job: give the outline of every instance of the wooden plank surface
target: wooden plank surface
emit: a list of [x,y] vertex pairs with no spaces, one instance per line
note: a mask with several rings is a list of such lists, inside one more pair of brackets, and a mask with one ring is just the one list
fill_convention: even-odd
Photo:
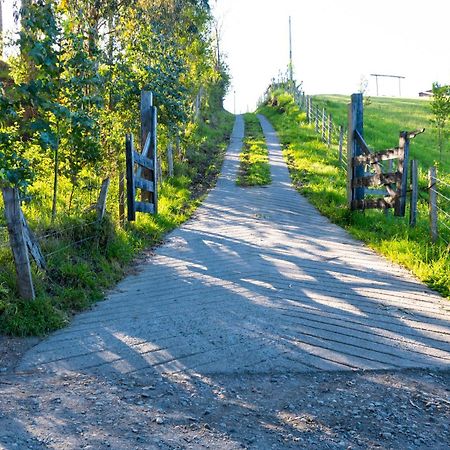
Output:
[[152,214],[154,213],[154,205],[149,203],[141,202],[137,201],[135,204],[135,210],[138,212],[140,212]]

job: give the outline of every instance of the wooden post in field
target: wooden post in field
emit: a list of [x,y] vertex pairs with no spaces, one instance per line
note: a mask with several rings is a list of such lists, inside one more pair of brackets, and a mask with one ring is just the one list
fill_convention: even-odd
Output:
[[30,262],[24,233],[18,188],[2,188],[2,192],[4,201],[4,209],[9,235],[10,243],[14,259],[17,277],[19,294],[23,299],[30,300],[35,300],[35,293],[32,279]]
[[315,109],[315,132],[318,133],[319,133],[319,110],[317,106]]
[[429,170],[429,211],[430,225],[430,229],[431,241],[436,242],[438,238],[438,222],[437,199],[437,188],[436,171],[436,167],[432,166]]
[[103,219],[106,211],[106,204],[107,196],[110,184],[110,179],[109,177],[102,181],[101,189],[96,206],[97,216],[99,220]]
[[397,182],[397,196],[395,201],[394,212],[395,215],[404,217],[406,208],[406,198],[408,182],[409,150],[409,141],[408,132],[402,131],[400,134],[399,143],[400,155],[399,155],[397,171],[401,174],[401,178]]
[[325,142],[326,142],[326,131],[327,117],[325,108],[322,108],[322,141]]
[[417,215],[418,189],[418,166],[416,160],[411,160],[411,186],[410,209],[410,219],[409,223],[411,227],[416,227]]
[[310,118],[311,120],[310,111],[310,97],[308,96],[306,96],[306,115],[307,123],[310,124]]
[[344,133],[344,129],[343,125],[340,125],[339,132],[339,163],[342,163],[343,145]]
[[327,138],[328,147],[330,147],[331,146],[332,138],[333,124],[332,119],[332,115],[331,112],[328,116],[328,140]]
[[167,150],[168,166],[168,171],[169,177],[173,177],[174,173],[173,154],[173,149],[172,144],[173,143],[169,142]]
[[125,173],[121,171],[119,173],[119,224],[123,227],[125,223]]
[[347,184],[348,202],[349,206],[352,210],[356,209],[355,205],[355,201],[362,200],[364,199],[364,187],[358,187],[354,188],[352,184],[354,178],[364,177],[364,168],[362,165],[354,166],[353,162],[353,158],[362,154],[362,150],[357,142],[355,138],[355,130],[363,137],[363,95],[360,93],[356,93],[351,95],[351,103],[349,104],[348,115],[348,123],[347,166]]

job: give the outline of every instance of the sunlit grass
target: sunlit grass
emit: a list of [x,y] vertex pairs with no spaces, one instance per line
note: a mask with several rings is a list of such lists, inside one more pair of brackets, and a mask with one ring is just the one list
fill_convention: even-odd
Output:
[[[387,215],[377,210],[368,210],[364,212],[352,212],[347,208],[346,191],[346,173],[339,167],[336,148],[329,148],[321,142],[313,127],[307,124],[305,116],[292,101],[291,97],[285,94],[279,94],[277,106],[262,106],[259,111],[272,122],[278,133],[283,146],[283,153],[287,161],[294,186],[323,214],[380,253],[411,270],[417,277],[450,299],[450,251],[442,240],[435,244],[430,241],[427,204],[423,200],[419,204],[418,226],[411,228],[408,224],[408,210],[405,218],[394,217],[391,212]],[[450,235],[445,228],[440,231],[446,240],[450,242]]]
[[240,154],[240,162],[239,173],[236,181],[239,186],[260,186],[270,184],[271,180],[270,170],[267,147],[262,129],[256,114],[248,113],[244,115],[245,123],[245,136],[242,150]]

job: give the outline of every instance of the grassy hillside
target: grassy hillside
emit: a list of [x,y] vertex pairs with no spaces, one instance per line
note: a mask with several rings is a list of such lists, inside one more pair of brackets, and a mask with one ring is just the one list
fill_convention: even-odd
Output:
[[[338,163],[336,148],[329,148],[321,142],[320,136],[314,132],[314,126],[306,124],[306,115],[300,111],[290,95],[280,91],[275,93],[275,97],[267,104],[260,107],[259,112],[267,116],[277,131],[283,146],[283,153],[287,161],[294,186],[322,213],[335,223],[347,229],[350,233],[393,261],[401,264],[409,269],[419,278],[444,295],[450,298],[450,250],[441,239],[436,245],[430,242],[427,206],[425,201],[419,202],[419,214],[417,226],[413,228],[409,227],[407,217],[394,217],[391,212],[387,215],[381,210],[351,211],[347,208],[346,191],[346,175]],[[442,228],[441,233],[446,240],[450,241],[449,230]],[[396,145],[394,141],[388,145]],[[336,111],[340,110],[338,104]]]
[[[450,141],[445,144],[441,162],[438,149],[436,128],[431,124],[430,100],[387,98],[377,97],[370,98],[371,104],[364,106],[364,125],[365,139],[371,148],[378,150],[394,147],[398,144],[399,132],[403,130],[410,131],[422,128],[426,129],[425,133],[417,137],[411,144],[411,157],[419,160],[425,170],[436,162],[440,162],[440,168],[442,172],[450,173]],[[321,107],[325,107],[333,116],[335,122],[347,126],[347,105],[351,99],[347,96],[337,95],[320,95],[313,98],[313,103]]]

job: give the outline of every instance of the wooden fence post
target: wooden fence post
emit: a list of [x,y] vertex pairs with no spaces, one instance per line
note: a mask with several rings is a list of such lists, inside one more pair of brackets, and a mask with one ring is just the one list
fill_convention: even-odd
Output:
[[437,188],[436,171],[436,167],[432,166],[429,170],[429,211],[430,225],[430,229],[431,241],[436,242],[438,238],[438,222],[437,199]]
[[106,203],[108,191],[110,184],[110,179],[109,177],[102,181],[101,189],[96,206],[97,216],[99,220],[103,219],[106,211]]
[[319,133],[319,110],[317,106],[315,109],[315,132],[318,133]]
[[344,133],[344,129],[343,125],[340,125],[339,134],[339,163],[342,163],[343,145]]
[[333,125],[331,112],[328,116],[328,147],[332,146],[331,145],[332,139],[332,135]]
[[169,177],[173,177],[174,173],[173,154],[173,149],[172,144],[173,143],[169,142],[167,150],[168,165],[168,169]]
[[35,293],[32,279],[30,262],[28,252],[23,226],[22,215],[20,204],[18,188],[2,188],[2,192],[4,201],[4,209],[9,235],[10,243],[14,259],[17,277],[19,295],[26,300],[35,300]]
[[[152,131],[152,120],[153,98],[153,93],[149,91],[141,91],[140,113],[141,125],[141,134],[140,138],[141,146],[141,151],[143,150],[147,137]],[[145,168],[138,171],[139,176],[146,180],[154,181],[153,179],[153,175],[149,169]],[[141,196],[141,200],[144,202],[153,202],[153,197],[151,192],[142,191]],[[143,156],[148,156],[144,154]]]
[[326,112],[325,108],[322,108],[322,141],[325,142],[326,142],[326,125],[327,121],[326,117]]
[[410,219],[409,223],[411,227],[416,227],[417,215],[418,189],[418,166],[416,160],[411,160],[411,186],[410,209]]
[[406,200],[408,175],[409,155],[409,140],[408,133],[405,131],[400,132],[399,144],[399,148],[401,153],[398,160],[398,165],[397,170],[402,175],[397,184],[397,197],[395,203],[394,214],[397,216],[404,216],[406,207]]
[[135,197],[136,195],[134,177],[134,166],[133,143],[133,136],[127,133],[126,138],[126,162],[127,171],[126,175],[127,181],[127,215],[128,221],[135,221],[136,215],[136,201]]
[[362,154],[362,151],[355,138],[355,130],[363,137],[363,95],[360,93],[356,93],[351,95],[351,102],[349,105],[348,118],[347,159],[347,183],[348,201],[349,205],[352,210],[356,209],[354,203],[355,201],[364,199],[364,188],[360,187],[354,188],[352,184],[354,178],[359,178],[364,176],[364,168],[362,165],[354,166],[353,162],[353,158]]

